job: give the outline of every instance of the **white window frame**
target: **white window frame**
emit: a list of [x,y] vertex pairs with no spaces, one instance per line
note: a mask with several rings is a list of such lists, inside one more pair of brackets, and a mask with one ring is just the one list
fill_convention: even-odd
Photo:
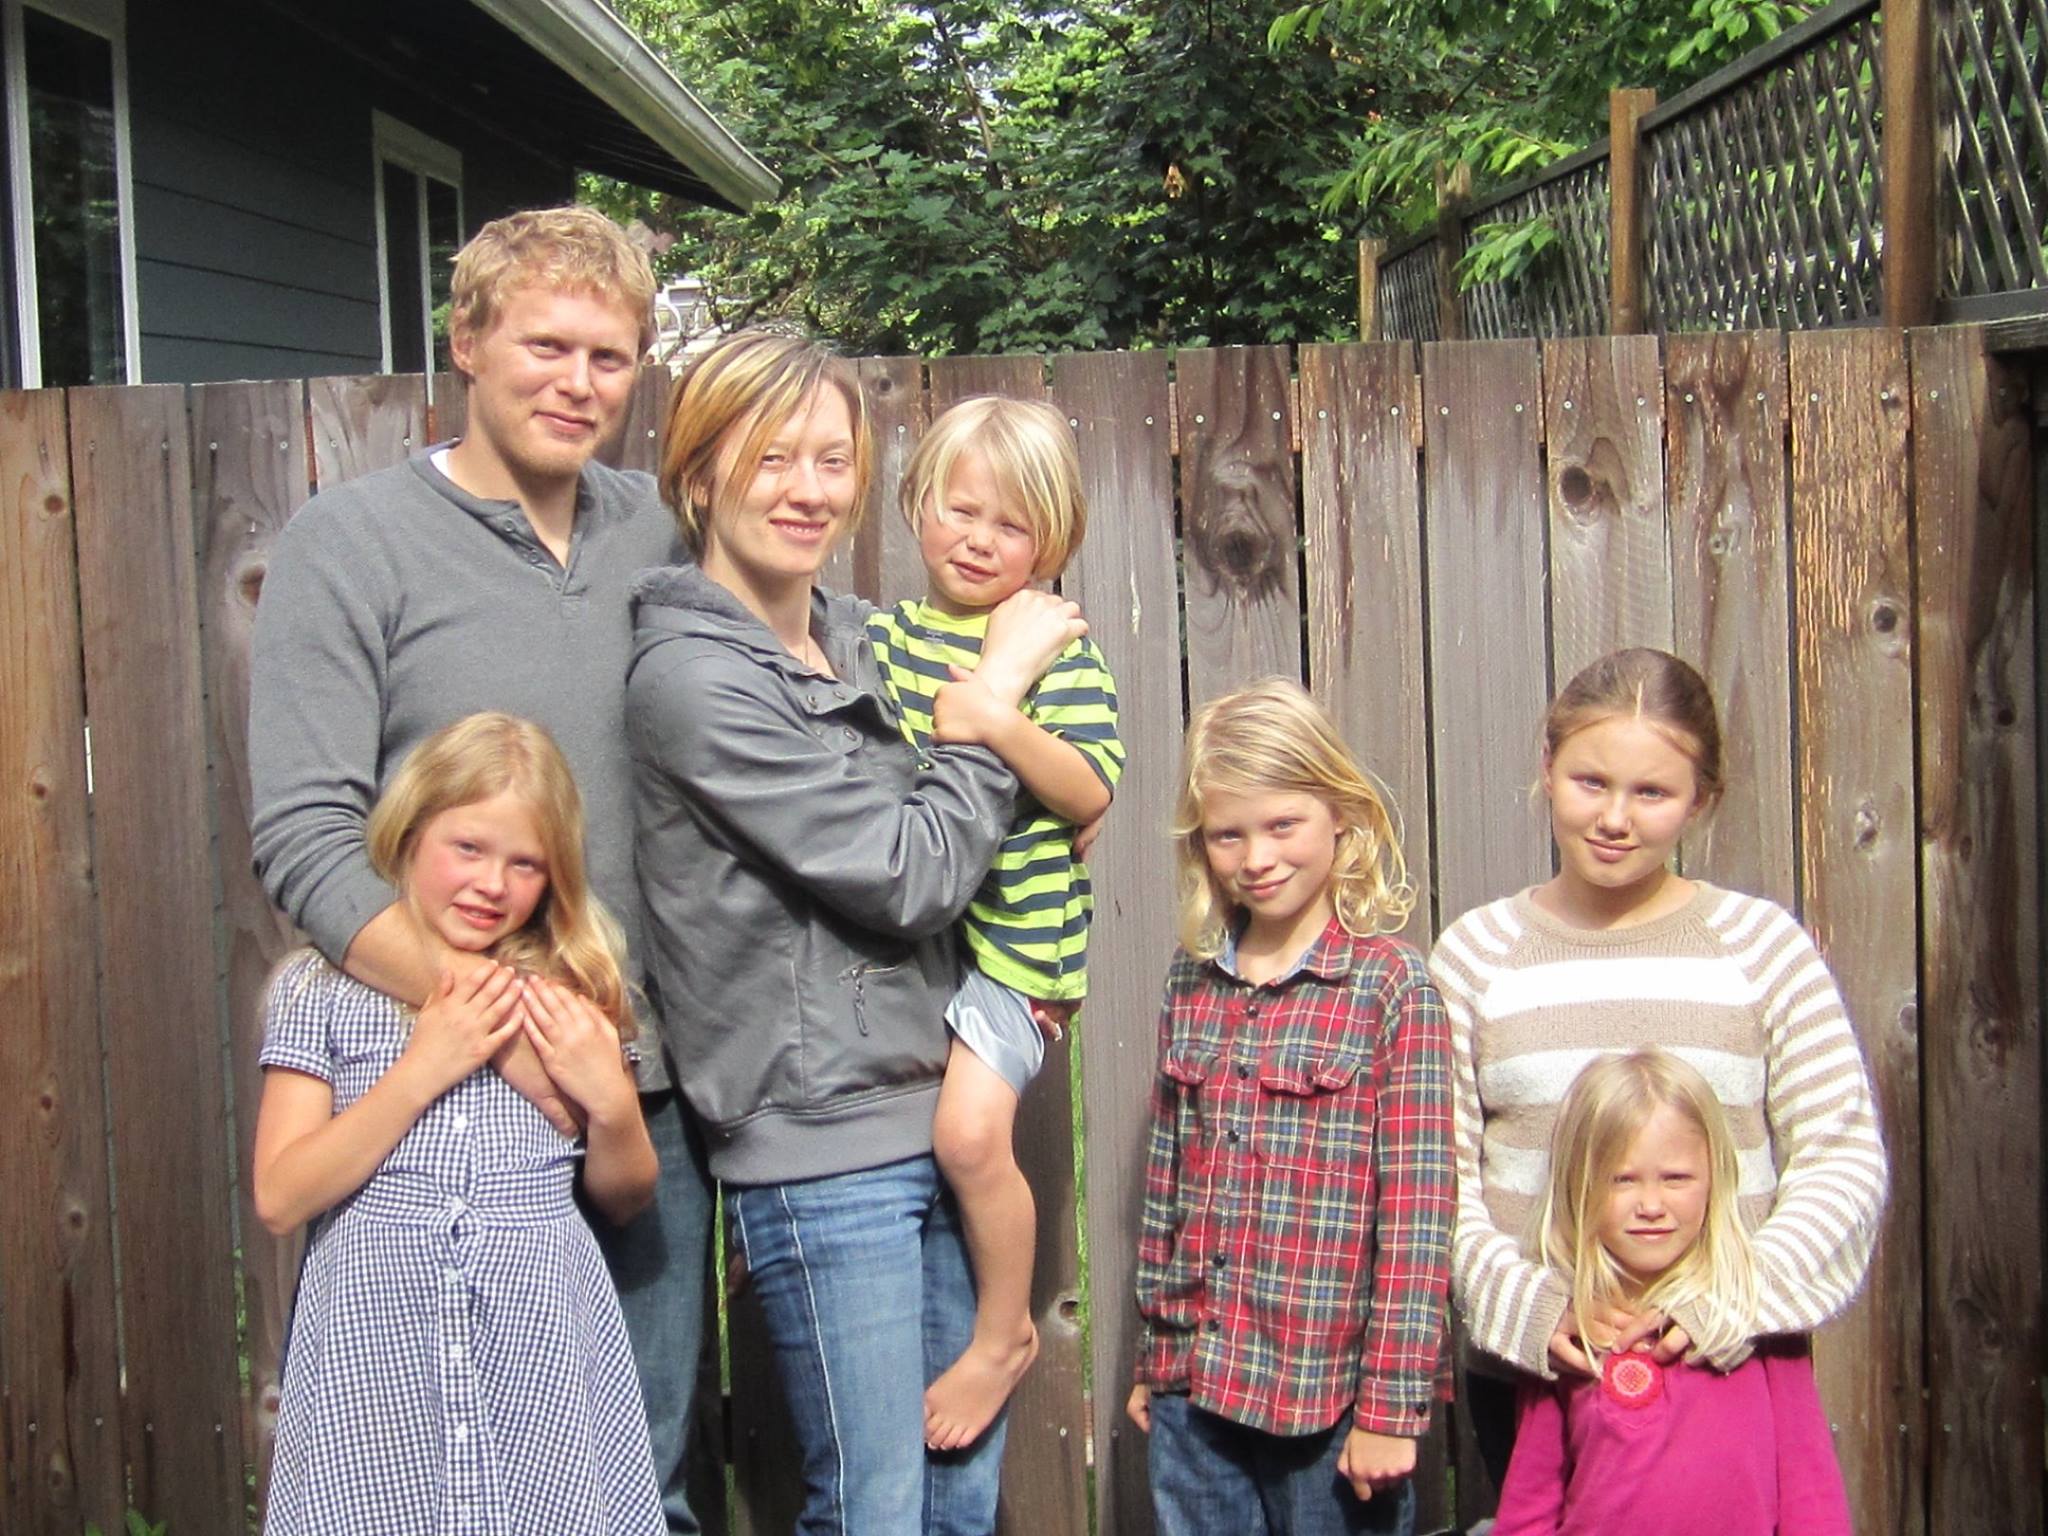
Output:
[[389,270],[389,241],[383,168],[390,163],[416,175],[418,195],[415,227],[419,234],[418,285],[422,307],[417,320],[427,344],[425,352],[429,377],[432,373],[432,297],[428,263],[429,239],[427,180],[433,179],[455,191],[458,232],[467,228],[463,207],[462,160],[459,151],[374,108],[372,123],[376,240],[382,372],[392,372],[394,351]]
[[0,25],[5,27],[6,148],[12,193],[11,219],[16,272],[15,323],[23,387],[35,388],[43,385],[33,227],[34,202],[30,176],[24,7],[104,38],[110,44],[114,119],[124,381],[129,384],[142,383],[139,314],[137,293],[131,128],[124,0],[0,0]]

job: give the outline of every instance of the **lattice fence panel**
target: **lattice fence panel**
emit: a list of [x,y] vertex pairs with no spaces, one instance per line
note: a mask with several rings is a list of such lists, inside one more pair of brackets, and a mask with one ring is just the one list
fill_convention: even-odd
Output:
[[1815,328],[1873,319],[1880,313],[1880,17],[1874,8],[1847,15],[1839,27],[1737,85],[1644,132],[1644,153],[1648,169],[1647,260],[1652,326],[1664,330]]
[[1381,265],[1379,280],[1382,334],[1385,339],[1405,339],[1420,342],[1440,339],[1437,281],[1437,242],[1430,238]]
[[1473,285],[1465,294],[1468,332],[1473,338],[1540,337],[1601,334],[1608,329],[1610,281],[1609,164],[1603,156],[1567,174],[1540,182],[1478,211],[1471,220],[1474,229],[1489,224],[1520,226],[1536,220],[1547,221],[1558,238],[1539,253],[1530,267],[1510,279]]
[[1942,290],[1945,297],[2003,294],[2048,286],[2048,261],[2044,261],[2043,213],[2048,209],[2048,122],[2044,122],[2043,98],[2048,69],[2042,46],[2048,41],[2048,0],[1960,0],[1936,8],[1935,53],[1939,194],[1949,228]]

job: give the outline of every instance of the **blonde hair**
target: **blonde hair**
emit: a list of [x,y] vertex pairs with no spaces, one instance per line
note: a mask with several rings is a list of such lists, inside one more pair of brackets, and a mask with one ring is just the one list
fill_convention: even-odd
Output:
[[[718,499],[734,495],[751,481],[775,435],[828,384],[845,396],[853,431],[855,496],[845,533],[856,532],[865,512],[873,464],[872,429],[854,365],[821,344],[799,337],[752,329],[727,336],[696,357],[675,379],[664,426],[658,475],[660,491],[675,516],[684,542],[694,556],[702,558],[708,522]],[[729,442],[735,451],[721,476],[719,458]]]
[[[1600,1318],[1613,1309],[1673,1311],[1683,1306],[1699,1323],[1688,1358],[1730,1369],[1753,1333],[1757,1291],[1751,1239],[1740,1209],[1740,1170],[1732,1135],[1719,1099],[1699,1072],[1667,1050],[1647,1049],[1598,1059],[1582,1071],[1565,1095],[1554,1127],[1546,1192],[1537,1217],[1535,1246],[1541,1261],[1568,1277],[1575,1317]],[[1698,1239],[1640,1293],[1599,1239],[1598,1228],[1609,1183],[1653,1113],[1659,1106],[1671,1108],[1699,1130],[1709,1149],[1707,1208]],[[1597,1359],[1598,1343],[1587,1337],[1586,1347]]]
[[1723,792],[1720,731],[1712,692],[1697,670],[1669,652],[1636,646],[1611,652],[1584,667],[1560,690],[1547,709],[1541,730],[1545,761],[1556,755],[1570,735],[1604,720],[1621,716],[1639,719],[1654,727],[1691,760],[1700,807],[1709,809]]
[[514,212],[484,224],[456,255],[451,281],[450,331],[481,335],[489,330],[500,307],[514,291],[529,286],[589,294],[631,313],[638,320],[638,349],[643,354],[654,340],[653,300],[657,283],[647,258],[612,220],[589,207],[563,206]]
[[978,452],[986,462],[1006,510],[1023,520],[1037,542],[1033,576],[1044,581],[1058,577],[1085,539],[1088,512],[1074,434],[1065,416],[1047,404],[1000,396],[980,396],[957,402],[935,420],[912,454],[900,487],[900,510],[915,534],[947,493],[956,462],[963,453]]
[[585,995],[618,1027],[622,1040],[634,1037],[634,1020],[623,972],[624,939],[615,921],[589,890],[584,857],[585,826],[582,799],[565,758],[549,733],[538,724],[502,713],[486,712],[467,716],[428,736],[406,759],[372,810],[367,825],[367,853],[376,872],[406,894],[411,864],[425,825],[441,813],[511,792],[531,809],[547,863],[547,887],[525,926],[493,946],[492,958],[561,983]]
[[1212,701],[1196,711],[1186,734],[1181,788],[1173,824],[1180,889],[1180,943],[1191,955],[1209,959],[1222,949],[1231,905],[1210,871],[1203,835],[1204,800],[1214,794],[1257,795],[1296,792],[1314,795],[1329,806],[1338,824],[1337,847],[1330,875],[1332,905],[1344,929],[1357,936],[1398,930],[1415,904],[1394,818],[1385,796],[1355,760],[1326,711],[1297,684],[1274,676]]

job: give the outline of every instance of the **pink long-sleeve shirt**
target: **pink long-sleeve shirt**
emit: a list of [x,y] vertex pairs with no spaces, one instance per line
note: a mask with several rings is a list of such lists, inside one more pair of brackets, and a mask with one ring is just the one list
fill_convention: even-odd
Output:
[[1516,1441],[1492,1536],[1615,1536],[1629,1532],[1655,1532],[1659,1536],[1851,1536],[1845,1492],[1804,1340],[1773,1340],[1729,1374],[1682,1364],[1663,1368],[1654,1380],[1638,1364],[1617,1383],[1611,1379],[1528,1384],[1523,1390]]

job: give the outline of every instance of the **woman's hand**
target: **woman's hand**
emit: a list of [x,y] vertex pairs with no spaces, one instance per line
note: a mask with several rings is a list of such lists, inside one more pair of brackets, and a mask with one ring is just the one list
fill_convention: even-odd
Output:
[[1385,1489],[1412,1475],[1416,1464],[1417,1444],[1413,1439],[1376,1433],[1353,1424],[1347,1436],[1337,1469],[1349,1482],[1360,1501],[1369,1501],[1375,1492]]
[[1066,647],[1088,631],[1077,604],[1052,594],[1026,588],[1012,595],[992,611],[975,676],[998,701],[1015,708]]
[[452,972],[445,972],[417,1016],[399,1063],[422,1079],[432,1099],[487,1063],[519,1029],[517,975],[506,967],[489,964],[474,968],[459,982]]
[[1150,1404],[1151,1388],[1141,1383],[1134,1386],[1125,1404],[1127,1416],[1143,1432],[1149,1435],[1151,1428]]
[[637,1088],[626,1070],[617,1029],[597,1007],[579,993],[539,977],[527,977],[520,1021],[549,1077],[594,1120],[613,1119],[636,1098]]

